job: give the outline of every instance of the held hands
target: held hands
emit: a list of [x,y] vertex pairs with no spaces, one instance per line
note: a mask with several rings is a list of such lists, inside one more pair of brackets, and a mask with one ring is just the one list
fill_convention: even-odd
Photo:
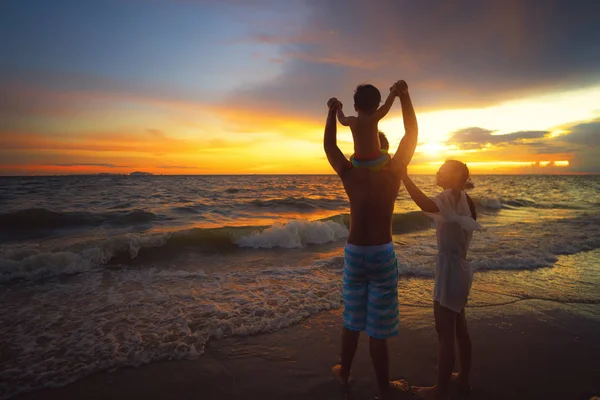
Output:
[[329,99],[327,103],[327,106],[331,112],[337,112],[337,111],[342,109],[343,105],[336,97]]
[[407,83],[403,80],[398,80],[400,81],[395,82],[391,88],[390,87],[390,92],[394,93],[397,96],[405,95],[408,94],[408,87]]

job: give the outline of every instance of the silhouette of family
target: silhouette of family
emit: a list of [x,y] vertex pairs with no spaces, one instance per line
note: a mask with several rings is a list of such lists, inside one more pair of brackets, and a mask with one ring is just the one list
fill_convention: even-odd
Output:
[[[358,85],[354,95],[354,108],[357,116],[346,116],[341,102],[333,97],[327,102],[328,112],[324,136],[324,148],[329,162],[341,180],[350,202],[350,230],[344,253],[343,292],[343,324],[340,362],[332,368],[347,394],[352,363],[357,348],[360,332],[364,330],[369,337],[370,354],[377,379],[379,398],[386,399],[401,391],[411,391],[419,397],[427,399],[447,399],[452,383],[465,392],[470,391],[471,343],[464,311],[473,279],[473,273],[467,260],[467,252],[474,230],[481,229],[472,199],[463,190],[470,176],[466,164],[453,160],[446,161],[437,172],[436,181],[443,191],[433,199],[426,196],[407,175],[407,168],[415,151],[418,138],[418,125],[406,81],[401,80],[394,83],[384,104],[380,107],[381,93],[372,85]],[[387,339],[398,335],[399,320],[398,299],[398,268],[392,236],[392,217],[401,181],[417,205],[435,222],[438,247],[433,298],[435,325],[439,338],[438,374],[436,384],[430,387],[412,387],[407,381],[390,379]],[[401,102],[405,133],[395,153],[390,156],[388,139],[378,129],[378,123],[390,110],[397,96]],[[350,127],[354,144],[354,153],[348,160],[337,145],[337,119],[342,125]],[[458,350],[459,373],[453,374],[455,359],[455,346]]]

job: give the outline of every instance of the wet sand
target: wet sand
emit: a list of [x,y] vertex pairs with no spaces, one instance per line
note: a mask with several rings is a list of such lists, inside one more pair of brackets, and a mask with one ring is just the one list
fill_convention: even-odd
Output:
[[[341,309],[319,314],[298,325],[276,332],[252,337],[232,338],[210,342],[203,356],[195,361],[160,362],[140,367],[93,375],[65,387],[48,389],[16,397],[23,400],[52,399],[218,399],[340,399],[340,389],[329,368],[338,360]],[[467,310],[474,347],[473,372],[473,392],[468,399],[589,399],[600,394],[600,323],[597,318],[600,304],[565,304],[536,300],[526,300],[510,305],[486,307],[472,307]],[[401,307],[402,322],[399,337],[390,341],[391,367],[393,378],[403,377],[413,384],[421,385],[434,383],[436,368],[437,346],[431,308]],[[352,392],[353,399],[372,399],[375,394],[375,382],[368,354],[367,339],[363,334],[355,360],[352,374],[356,379]],[[407,394],[398,398],[412,399],[413,395]],[[456,392],[452,398],[461,398]]]

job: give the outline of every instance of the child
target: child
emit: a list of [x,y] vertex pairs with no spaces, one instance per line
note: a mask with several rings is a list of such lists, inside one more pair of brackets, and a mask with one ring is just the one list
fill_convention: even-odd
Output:
[[[438,248],[434,292],[434,308],[435,324],[440,343],[437,384],[432,387],[416,387],[412,389],[419,397],[429,399],[448,399],[450,382],[455,382],[462,391],[470,392],[471,343],[464,312],[473,279],[473,273],[467,260],[467,252],[474,230],[483,229],[476,221],[477,216],[473,202],[463,189],[469,177],[469,171],[465,163],[449,159],[439,170],[436,177],[438,185],[445,190],[433,199],[427,198],[408,176],[404,175],[403,180],[410,195],[417,205],[436,222]],[[452,375],[455,359],[455,340],[458,346],[459,373]]]
[[378,137],[378,123],[389,111],[398,92],[407,89],[406,83],[402,81],[395,84],[390,88],[390,92],[383,106],[379,107],[381,100],[381,95],[378,89],[369,84],[359,85],[356,90],[354,96],[354,107],[358,114],[357,116],[345,116],[343,112],[341,102],[337,112],[338,120],[342,125],[350,127],[352,133],[354,144],[354,154],[351,158],[351,161],[355,167],[369,167],[375,170],[378,170],[384,167],[390,159],[387,151],[381,149],[380,143]]

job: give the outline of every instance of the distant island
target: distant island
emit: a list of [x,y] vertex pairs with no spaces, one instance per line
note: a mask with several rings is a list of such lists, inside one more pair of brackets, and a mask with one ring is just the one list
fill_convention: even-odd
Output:
[[130,173],[129,176],[153,176],[154,174],[146,172],[136,171]]

